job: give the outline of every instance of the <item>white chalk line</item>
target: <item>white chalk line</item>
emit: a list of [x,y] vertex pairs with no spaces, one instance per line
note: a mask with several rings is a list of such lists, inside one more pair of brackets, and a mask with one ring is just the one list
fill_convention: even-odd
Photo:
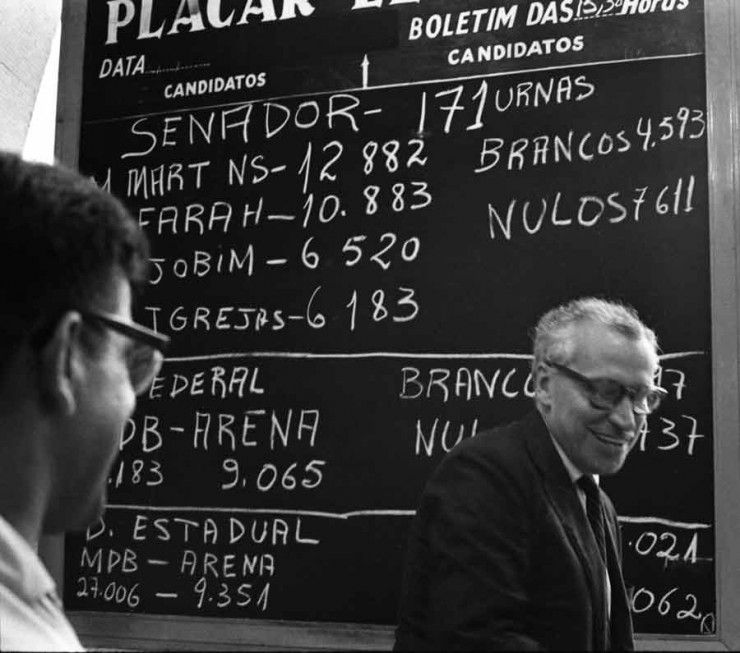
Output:
[[316,517],[345,520],[353,517],[372,516],[397,516],[406,517],[415,515],[416,510],[401,510],[389,509],[363,510],[343,512],[335,512],[308,510],[275,508],[204,507],[200,506],[157,506],[126,504],[109,504],[106,509],[113,509],[160,512],[203,512],[223,514],[273,514]]
[[[520,360],[532,360],[532,354],[500,353],[440,353],[418,352],[384,352],[380,351],[370,352],[339,353],[293,352],[266,351],[264,352],[231,352],[199,355],[195,356],[167,357],[164,361],[172,363],[249,358],[314,359],[321,360],[350,359],[445,359],[493,360],[497,359]],[[660,361],[672,360],[694,356],[706,355],[706,351],[697,350],[660,355]]]
[[[412,517],[416,514],[416,510],[380,509],[373,509],[337,512],[275,508],[204,507],[200,506],[155,506],[128,504],[112,504],[107,506],[108,509],[156,512],[189,512],[225,514],[256,514],[302,516],[345,520],[356,517]],[[619,522],[644,524],[655,523],[665,526],[692,530],[707,529],[712,528],[710,524],[694,522],[684,522],[649,516],[632,517],[626,516],[619,516]]]

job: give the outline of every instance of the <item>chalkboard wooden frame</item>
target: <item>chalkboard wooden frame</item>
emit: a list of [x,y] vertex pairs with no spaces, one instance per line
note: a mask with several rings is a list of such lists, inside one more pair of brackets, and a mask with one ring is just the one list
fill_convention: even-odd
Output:
[[[706,41],[711,251],[711,285],[715,446],[715,480],[717,557],[718,633],[714,638],[684,636],[672,638],[644,635],[638,636],[637,647],[643,650],[665,650],[670,649],[723,650],[740,648],[740,546],[740,501],[740,373],[740,235],[735,222],[740,213],[740,5],[734,0],[706,0]],[[83,641],[88,647],[167,649],[390,649],[392,642],[392,627],[374,627],[360,625],[201,618],[78,612],[69,614]],[[55,156],[65,164],[76,165],[80,127],[83,54],[87,0],[64,0]],[[41,551],[60,587],[63,581],[63,543],[60,537],[43,542]]]

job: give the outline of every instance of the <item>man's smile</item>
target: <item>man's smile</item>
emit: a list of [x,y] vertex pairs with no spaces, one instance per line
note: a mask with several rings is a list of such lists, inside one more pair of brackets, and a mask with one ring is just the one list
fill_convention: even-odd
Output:
[[594,430],[590,430],[592,435],[601,442],[609,446],[620,447],[629,447],[633,441],[633,437],[628,437],[606,434]]

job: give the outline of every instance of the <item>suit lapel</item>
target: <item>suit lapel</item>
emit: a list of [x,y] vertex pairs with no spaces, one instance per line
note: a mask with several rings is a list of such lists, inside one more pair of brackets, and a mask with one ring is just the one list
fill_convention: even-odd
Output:
[[[554,511],[560,520],[570,544],[581,563],[589,590],[595,625],[594,644],[600,649],[604,644],[598,641],[598,633],[604,633],[606,629],[603,619],[605,615],[601,606],[605,605],[603,574],[603,568],[598,547],[573,483],[552,441],[546,426],[537,412],[526,418],[531,421],[526,430],[527,446],[533,460],[543,477],[545,492]],[[607,549],[613,549],[613,538],[606,536],[612,543]]]

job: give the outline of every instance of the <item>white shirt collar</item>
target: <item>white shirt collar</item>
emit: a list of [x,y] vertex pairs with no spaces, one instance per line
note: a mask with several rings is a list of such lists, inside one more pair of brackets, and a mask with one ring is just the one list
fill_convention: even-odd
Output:
[[55,583],[32,547],[5,519],[0,516],[0,584],[4,585],[23,598],[30,602],[38,599],[47,594],[55,592]]

